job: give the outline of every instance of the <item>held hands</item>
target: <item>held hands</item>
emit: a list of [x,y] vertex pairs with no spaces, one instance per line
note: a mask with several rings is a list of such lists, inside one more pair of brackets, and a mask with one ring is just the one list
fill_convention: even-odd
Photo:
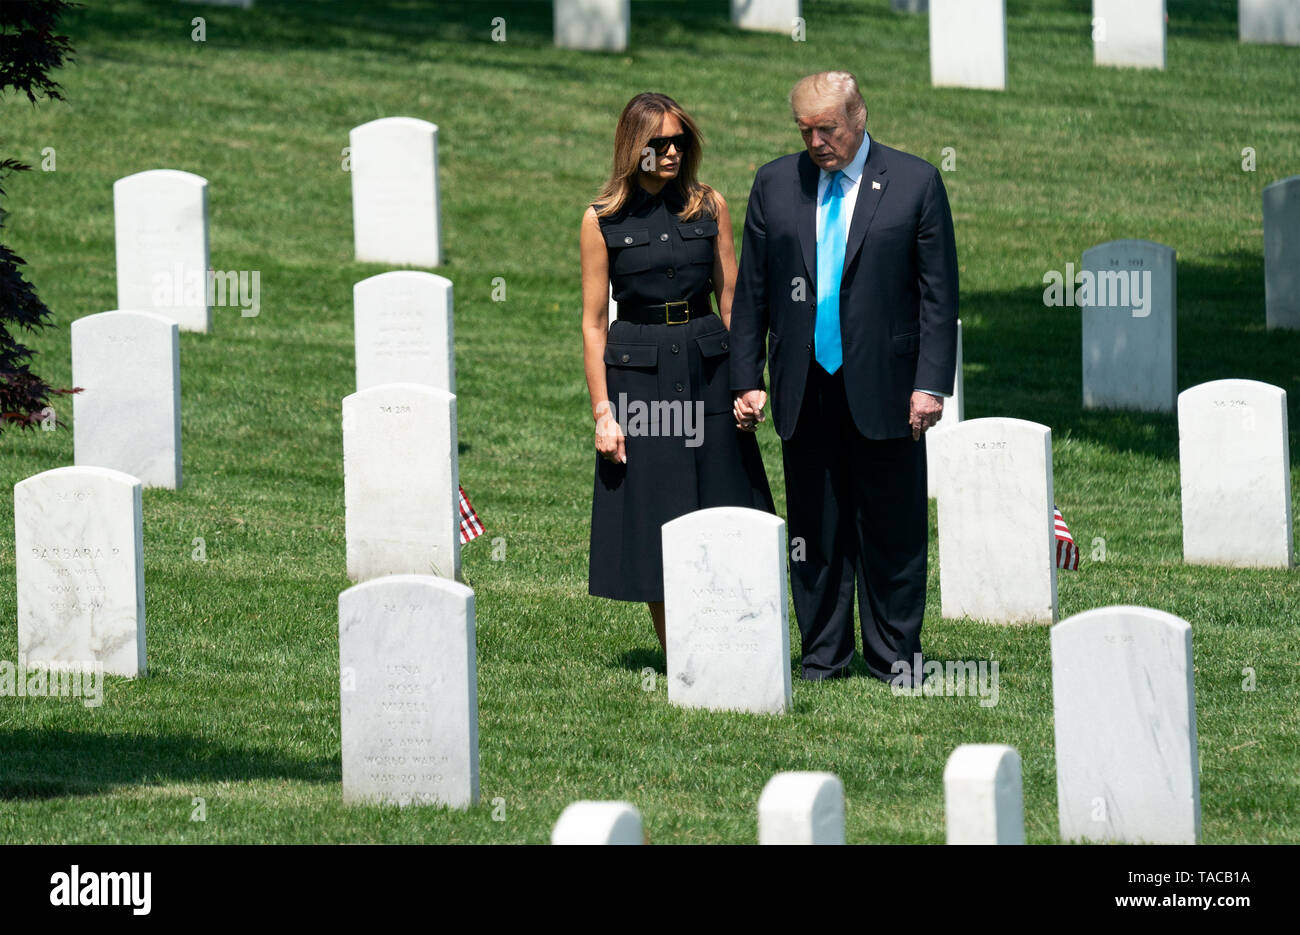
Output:
[[910,403],[909,423],[912,429],[912,436],[914,440],[919,440],[924,433],[938,422],[943,410],[943,399],[918,390],[912,393]]
[[737,428],[743,431],[755,432],[757,423],[765,421],[765,416],[762,411],[767,399],[767,394],[760,388],[736,393],[733,402],[733,413],[736,419]]
[[596,449],[600,456],[613,463],[627,464],[624,434],[611,413],[611,405],[608,400],[597,405],[595,412],[596,421],[595,438]]

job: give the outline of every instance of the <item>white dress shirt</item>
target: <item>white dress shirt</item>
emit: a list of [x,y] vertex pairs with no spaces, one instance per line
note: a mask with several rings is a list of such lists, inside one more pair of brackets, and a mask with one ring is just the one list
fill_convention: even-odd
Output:
[[[839,183],[843,194],[843,203],[841,207],[845,221],[843,228],[846,246],[866,162],[869,154],[871,139],[868,133],[864,130],[862,141],[853,159],[842,170],[843,176]],[[833,171],[820,170],[817,192],[816,231],[817,242],[820,243],[824,217],[829,206],[823,202]],[[913,388],[919,391],[941,398],[951,395],[931,390]]]

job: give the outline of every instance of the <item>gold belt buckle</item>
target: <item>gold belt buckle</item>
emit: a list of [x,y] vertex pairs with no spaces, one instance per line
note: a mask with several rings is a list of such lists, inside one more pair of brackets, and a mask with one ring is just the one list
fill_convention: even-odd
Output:
[[[675,325],[688,323],[689,319],[689,300],[681,300],[679,301],[669,302],[665,303],[665,318],[666,324]],[[680,306],[684,308],[686,314],[679,320],[673,320],[672,315],[672,310],[673,306]]]

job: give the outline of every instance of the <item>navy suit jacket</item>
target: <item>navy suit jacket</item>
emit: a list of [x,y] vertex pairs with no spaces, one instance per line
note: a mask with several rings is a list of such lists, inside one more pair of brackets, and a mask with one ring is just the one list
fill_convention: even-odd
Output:
[[[915,388],[952,393],[955,371],[958,271],[953,226],[946,191],[937,168],[922,159],[885,146],[872,139],[849,229],[840,297],[844,387],[854,423],[865,438],[882,439],[909,436],[910,397]],[[732,390],[764,388],[763,363],[769,363],[773,417],[778,435],[787,441],[795,431],[812,358],[816,309],[816,195],[820,169],[804,151],[779,158],[759,169],[750,193],[744,229],[740,270],[730,318]]]

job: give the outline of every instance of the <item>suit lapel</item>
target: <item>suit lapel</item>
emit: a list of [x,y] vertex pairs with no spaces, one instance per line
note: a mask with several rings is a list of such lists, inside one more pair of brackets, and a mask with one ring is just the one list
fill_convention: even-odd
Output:
[[859,184],[859,189],[848,237],[844,261],[846,270],[862,246],[880,201],[888,186],[888,179],[884,177],[887,170],[882,146],[873,139]]
[[816,285],[816,199],[819,176],[819,170],[805,151],[800,155],[797,163],[800,183],[798,201],[796,208],[796,227],[809,284],[808,294],[815,295]]

